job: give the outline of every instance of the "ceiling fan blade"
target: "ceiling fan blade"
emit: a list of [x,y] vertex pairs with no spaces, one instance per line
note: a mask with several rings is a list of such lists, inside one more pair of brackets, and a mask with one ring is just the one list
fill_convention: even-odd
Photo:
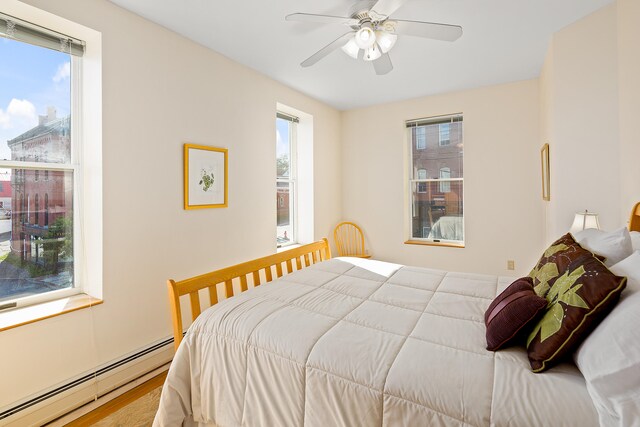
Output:
[[381,57],[373,61],[372,60],[374,68],[377,75],[384,75],[388,73],[393,70],[393,66],[390,57],[388,53],[384,53]]
[[313,65],[333,51],[341,47],[346,44],[349,38],[353,36],[356,32],[352,31],[341,36],[317,52],[301,63],[301,67],[308,67]]
[[315,14],[301,13],[294,13],[286,16],[284,20],[288,21],[311,22],[315,23],[332,24],[356,25],[360,22],[358,20],[346,17],[340,17],[336,16]]
[[378,0],[370,9],[380,15],[387,17],[394,13],[397,10],[407,1],[405,0]]
[[409,35],[433,39],[445,41],[455,41],[463,35],[462,27],[455,25],[444,24],[416,21],[400,20],[386,21],[393,26],[397,34]]

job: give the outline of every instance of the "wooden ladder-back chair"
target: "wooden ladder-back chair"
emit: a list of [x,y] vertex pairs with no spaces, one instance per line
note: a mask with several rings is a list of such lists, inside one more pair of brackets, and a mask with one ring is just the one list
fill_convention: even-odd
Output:
[[370,258],[372,255],[365,253],[364,234],[359,226],[352,222],[340,222],[334,230],[334,238],[339,256],[346,256],[366,258]]

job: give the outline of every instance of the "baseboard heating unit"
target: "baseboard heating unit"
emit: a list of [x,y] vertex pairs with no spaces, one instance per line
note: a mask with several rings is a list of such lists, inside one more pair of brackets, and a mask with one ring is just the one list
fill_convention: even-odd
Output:
[[78,377],[4,408],[0,408],[0,426],[10,426],[41,425],[63,416],[88,403],[94,401],[135,380],[170,363],[174,354],[173,337],[150,345],[131,354],[108,363],[91,372],[83,374]]

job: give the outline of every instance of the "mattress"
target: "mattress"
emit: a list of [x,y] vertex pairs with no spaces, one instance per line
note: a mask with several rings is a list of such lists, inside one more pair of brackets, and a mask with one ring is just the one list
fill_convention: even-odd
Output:
[[524,348],[515,347],[493,353],[486,350],[484,314],[492,299],[514,279],[493,276],[450,272],[351,258],[337,258],[311,266],[224,301],[202,313],[188,331],[175,356],[164,386],[154,426],[357,426],[598,426],[598,417],[579,370],[568,362],[541,374],[531,373]]

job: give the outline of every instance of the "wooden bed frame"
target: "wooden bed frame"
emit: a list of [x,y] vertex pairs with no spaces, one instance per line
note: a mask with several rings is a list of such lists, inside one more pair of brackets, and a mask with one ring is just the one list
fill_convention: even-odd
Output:
[[634,207],[632,210],[629,223],[629,230],[632,231],[640,231],[640,202],[638,202]]
[[[328,241],[325,238],[319,241],[275,254],[218,270],[202,275],[180,281],[167,280],[173,325],[175,349],[177,349],[183,337],[183,327],[180,297],[188,294],[189,298],[192,322],[202,313],[199,290],[208,289],[210,306],[218,304],[218,284],[224,283],[224,298],[231,298],[234,294],[234,279],[239,285],[240,292],[244,292],[249,288],[248,284],[252,283],[254,287],[259,285],[263,282],[271,282],[274,278],[274,266],[276,278],[311,265],[332,258]],[[640,231],[640,201],[632,209],[629,224],[629,231]]]
[[192,322],[201,314],[200,296],[199,291],[207,288],[209,295],[209,301],[211,306],[218,304],[218,284],[224,283],[224,293],[225,299],[234,296],[234,278],[239,287],[240,293],[248,290],[250,282],[255,287],[264,282],[271,282],[274,278],[274,266],[275,268],[275,279],[279,277],[331,258],[331,253],[328,240],[325,238],[319,241],[292,249],[232,266],[180,281],[175,281],[171,279],[167,281],[173,323],[174,341],[176,351],[183,337],[183,324],[180,297],[188,294],[189,298]]

